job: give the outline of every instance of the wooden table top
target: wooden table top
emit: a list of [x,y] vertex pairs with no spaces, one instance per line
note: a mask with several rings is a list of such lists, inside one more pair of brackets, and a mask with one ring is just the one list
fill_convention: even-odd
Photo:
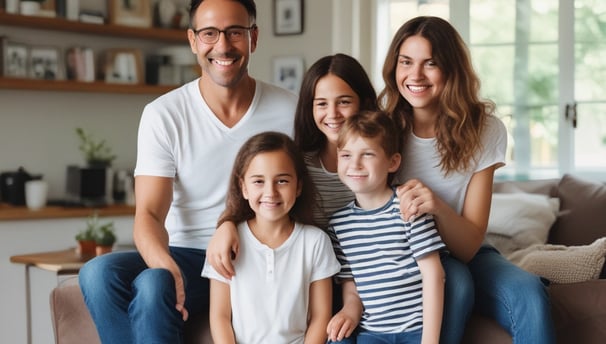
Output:
[[18,263],[28,265],[32,265],[46,270],[65,273],[68,272],[78,272],[81,267],[89,260],[94,257],[90,256],[82,257],[77,253],[75,248],[71,248],[59,251],[43,252],[11,256],[9,260],[13,263]]
[[[46,270],[64,274],[69,273],[77,273],[82,266],[90,259],[94,258],[94,256],[81,256],[76,252],[76,248],[72,247],[64,250],[34,253],[11,256],[10,258],[10,262],[34,266]],[[114,251],[121,250],[131,250],[135,249],[134,245],[117,245],[114,249]]]

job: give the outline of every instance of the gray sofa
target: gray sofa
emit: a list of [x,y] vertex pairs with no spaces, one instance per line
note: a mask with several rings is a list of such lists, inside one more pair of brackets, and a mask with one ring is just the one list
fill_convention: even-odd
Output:
[[[518,182],[495,182],[494,192],[522,192],[542,194],[560,198],[560,214],[551,228],[549,235],[549,243],[568,245],[586,245],[601,237],[606,237],[606,185],[588,182],[566,174],[562,179]],[[549,288],[558,343],[584,344],[603,343],[606,338],[606,281],[602,272],[602,278],[578,283],[552,284]],[[95,328],[85,306],[78,285],[61,285],[52,291],[50,298],[55,339],[57,344],[100,343]],[[511,336],[492,320],[474,313],[467,326],[463,343],[475,344],[486,343],[499,344],[512,343]],[[188,320],[186,331],[186,343],[211,343],[207,316],[202,316]]]

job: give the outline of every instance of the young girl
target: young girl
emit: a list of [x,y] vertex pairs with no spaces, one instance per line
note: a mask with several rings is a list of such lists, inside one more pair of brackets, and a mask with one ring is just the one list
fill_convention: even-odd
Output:
[[322,343],[327,340],[326,327],[331,315],[332,276],[341,268],[336,259],[328,236],[320,229],[308,224],[313,223],[312,211],[315,200],[315,188],[309,176],[302,156],[292,140],[284,134],[273,132],[265,132],[254,136],[243,145],[235,160],[226,201],[226,209],[222,216],[223,220],[238,224],[238,232],[241,242],[238,260],[234,262],[235,276],[229,280],[218,274],[207,261],[201,275],[210,278],[210,323],[213,340],[218,343]]
[[403,24],[394,37],[388,51],[383,70],[385,86],[379,98],[386,111],[404,123],[404,155],[406,159],[397,178],[404,183],[398,190],[401,212],[405,219],[425,213],[433,214],[440,234],[451,255],[442,260],[446,273],[445,304],[441,343],[459,343],[472,310],[475,294],[475,306],[478,311],[493,318],[512,335],[514,343],[554,343],[554,335],[547,292],[539,277],[524,271],[509,262],[490,246],[482,245],[487,227],[491,199],[494,171],[505,164],[506,132],[504,125],[493,115],[494,107],[493,103],[479,99],[480,82],[473,69],[468,50],[458,33],[447,21],[436,17],[417,17]]
[[337,277],[351,283],[353,278],[364,308],[356,340],[358,344],[369,343],[439,343],[443,304],[444,274],[438,252],[445,246],[439,237],[432,215],[422,214],[406,222],[400,216],[399,201],[390,181],[401,163],[399,127],[395,125],[387,113],[376,111],[359,113],[349,118],[340,132],[338,142],[338,176],[355,194],[356,200],[332,214],[328,228],[335,233],[337,240],[334,244],[342,268]]

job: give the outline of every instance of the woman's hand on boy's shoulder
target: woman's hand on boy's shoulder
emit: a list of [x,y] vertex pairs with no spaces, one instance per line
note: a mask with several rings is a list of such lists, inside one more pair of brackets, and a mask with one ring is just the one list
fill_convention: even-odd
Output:
[[402,218],[406,221],[411,222],[420,215],[425,213],[430,214],[435,214],[437,209],[437,201],[436,197],[431,189],[417,179],[411,179],[396,188],[396,193],[400,203],[400,209]]

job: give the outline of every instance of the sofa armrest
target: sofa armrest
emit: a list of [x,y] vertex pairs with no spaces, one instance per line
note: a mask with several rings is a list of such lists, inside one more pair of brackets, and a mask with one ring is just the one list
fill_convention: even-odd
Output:
[[50,298],[51,317],[56,344],[79,344],[83,343],[92,344],[100,344],[100,340],[89,312],[85,304],[78,284],[71,284],[56,287],[51,291]]
[[557,333],[558,343],[569,343],[573,344],[582,343],[601,343],[606,337],[606,280],[600,279],[580,283],[562,284],[551,284],[550,291],[553,317]]

